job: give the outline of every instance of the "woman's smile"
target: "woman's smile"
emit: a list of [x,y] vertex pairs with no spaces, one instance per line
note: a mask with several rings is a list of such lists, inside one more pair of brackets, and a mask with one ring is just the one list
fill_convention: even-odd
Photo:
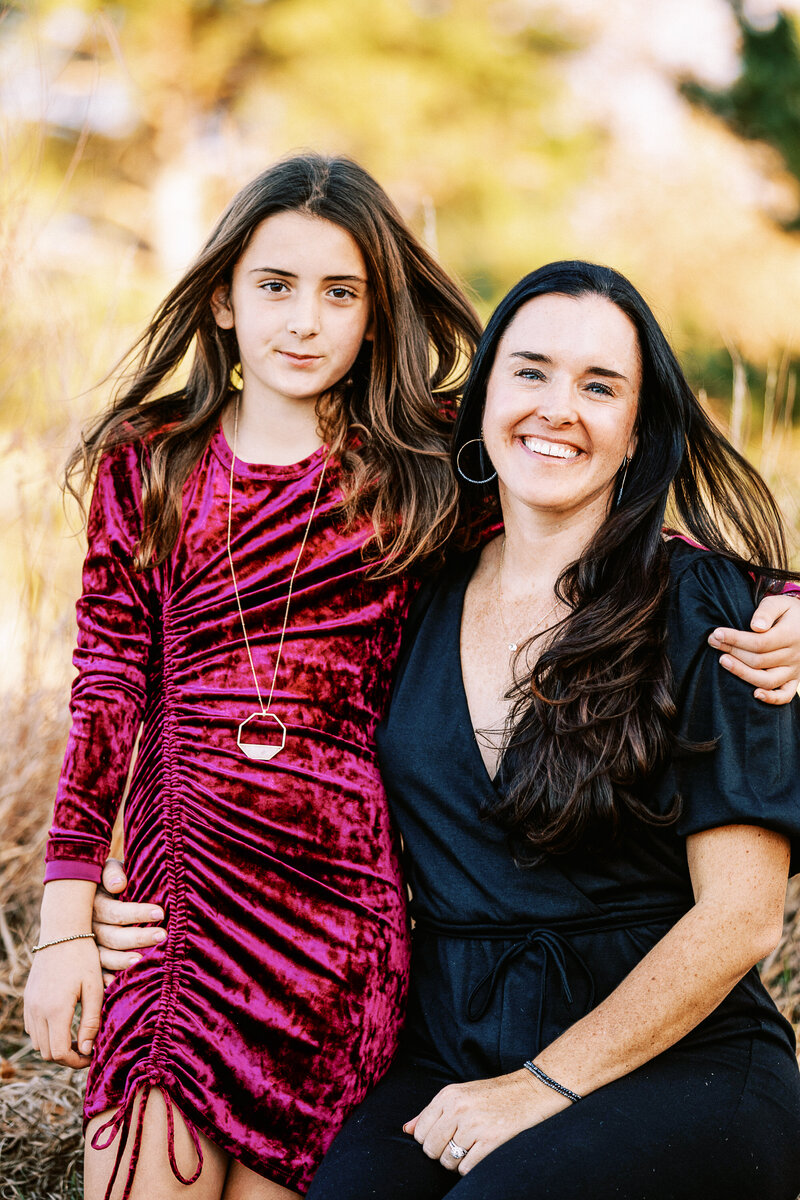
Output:
[[540,457],[545,457],[561,461],[574,461],[582,452],[579,447],[563,442],[553,441],[530,435],[521,435],[519,439],[525,450]]

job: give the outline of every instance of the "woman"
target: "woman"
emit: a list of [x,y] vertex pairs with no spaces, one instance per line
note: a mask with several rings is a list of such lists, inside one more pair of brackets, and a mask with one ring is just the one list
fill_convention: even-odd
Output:
[[[793,1200],[800,1189],[800,1085],[792,1032],[759,983],[755,965],[779,939],[791,841],[800,828],[797,706],[759,706],[743,683],[721,670],[706,638],[715,625],[741,625],[751,604],[747,570],[760,580],[786,563],[780,520],[763,481],[710,426],[642,296],[616,272],[581,262],[545,266],[516,286],[494,314],[481,343],[457,423],[454,460],[463,478],[496,483],[506,534],[458,561],[420,597],[412,614],[390,711],[378,734],[381,765],[405,844],[415,930],[410,1007],[401,1051],[387,1076],[344,1127],[311,1186],[310,1200],[443,1196],[615,1200]],[[661,536],[668,498],[687,532],[714,552]]]

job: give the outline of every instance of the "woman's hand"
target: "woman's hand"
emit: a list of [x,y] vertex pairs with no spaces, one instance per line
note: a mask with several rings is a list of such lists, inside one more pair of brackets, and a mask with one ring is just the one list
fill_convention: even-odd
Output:
[[[405,1132],[414,1136],[428,1157],[439,1160],[444,1167],[464,1175],[492,1151],[524,1130],[533,1126],[569,1105],[570,1101],[540,1083],[526,1070],[522,1069],[511,1074],[489,1079],[449,1085],[440,1091],[421,1112],[403,1126]],[[468,1153],[459,1159],[454,1157],[449,1145],[450,1141]]]
[[96,892],[92,916],[92,927],[96,937],[105,985],[109,984],[118,972],[137,963],[142,957],[136,950],[158,944],[165,939],[166,933],[163,929],[148,923],[164,921],[164,912],[158,905],[124,902],[113,898],[128,886],[123,866],[117,859],[109,858],[104,865],[101,888]]
[[789,594],[764,597],[756,610],[751,621],[752,633],[728,629],[715,629],[708,639],[710,645],[725,652],[719,663],[733,674],[756,687],[754,694],[756,698],[766,703],[778,705],[786,704],[795,696],[800,685],[800,597]]

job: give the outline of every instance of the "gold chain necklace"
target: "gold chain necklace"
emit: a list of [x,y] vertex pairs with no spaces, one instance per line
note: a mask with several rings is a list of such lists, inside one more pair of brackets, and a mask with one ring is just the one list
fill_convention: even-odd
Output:
[[[231,548],[231,530],[234,475],[238,437],[239,397],[237,393],[234,415],[234,431],[229,486],[226,547],[235,596],[248,658],[260,708],[249,716],[239,725],[237,733],[237,745],[247,758],[263,761],[270,761],[285,748],[287,733],[286,726],[275,713],[270,711],[283,649],[295,579],[317,507],[330,454],[324,461],[310,512],[298,554],[290,577],[282,627],[269,694],[266,705],[263,700],[249,641],[234,566]],[[247,728],[249,737],[260,731],[265,736],[278,734],[279,742],[243,740],[243,731]]]
[[[496,576],[497,589],[496,598],[496,603],[503,631],[510,653],[517,652],[519,643],[510,638],[504,615],[505,600],[503,592],[501,579],[506,543],[505,535],[503,535],[499,565]],[[529,638],[547,629],[549,620],[556,612],[561,602],[558,596],[545,614],[534,626],[526,636]]]

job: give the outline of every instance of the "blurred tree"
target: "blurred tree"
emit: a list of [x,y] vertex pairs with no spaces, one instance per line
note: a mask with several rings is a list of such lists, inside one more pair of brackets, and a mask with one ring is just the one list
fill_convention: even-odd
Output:
[[[171,274],[184,263],[219,207],[246,178],[283,153],[302,146],[354,155],[379,177],[446,260],[491,301],[517,276],[521,246],[532,257],[562,225],[564,200],[577,183],[590,176],[600,134],[559,116],[560,61],[576,44],[540,16],[534,22],[522,0],[357,0],[174,0],[120,0],[111,8],[97,0],[82,0],[84,22],[54,86],[85,93],[88,140],[72,189],[76,209],[155,250],[159,267]],[[113,71],[124,81],[131,113],[130,126],[104,130],[88,92]],[[82,129],[48,125],[46,153],[63,173]],[[42,23],[66,11],[60,0],[37,0],[36,13]]]
[[[734,11],[741,35],[741,72],[737,80],[727,89],[714,90],[690,81],[683,82],[682,90],[689,100],[720,117],[733,132],[742,138],[764,142],[778,152],[791,175],[800,182],[800,47],[797,19],[781,10],[771,28],[757,28],[744,15],[742,0],[729,0]],[[782,223],[787,230],[800,230],[800,196],[798,196],[798,211],[791,220]]]

